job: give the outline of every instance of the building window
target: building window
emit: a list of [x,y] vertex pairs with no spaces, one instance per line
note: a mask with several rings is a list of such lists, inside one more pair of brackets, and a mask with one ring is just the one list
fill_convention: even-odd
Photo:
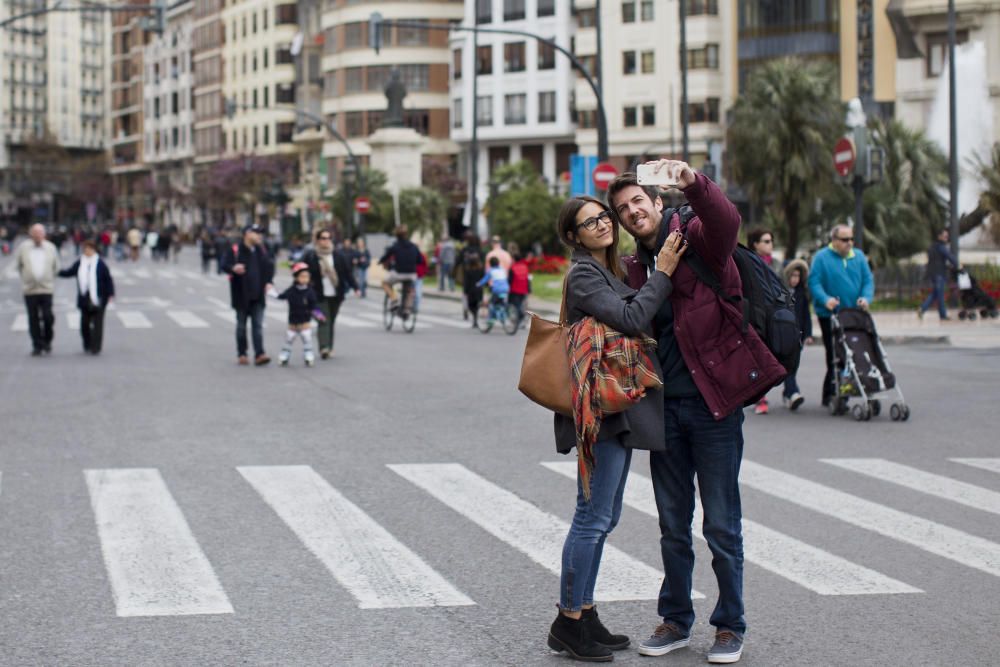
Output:
[[276,49],[275,65],[289,64],[293,64],[294,60],[289,47],[280,47]]
[[525,4],[524,0],[504,0],[504,21],[510,21],[525,19]]
[[622,23],[634,23],[636,19],[636,0],[623,0],[622,5]]
[[492,74],[492,48],[491,44],[486,46],[477,46],[477,74],[486,75]]
[[290,143],[293,141],[293,137],[295,130],[295,122],[279,122],[276,126],[276,143],[280,144],[285,143]]
[[687,5],[687,15],[693,16],[696,15],[718,15],[718,4],[717,0],[688,0]]
[[537,0],[537,15],[540,17],[555,15],[555,0]]
[[455,49],[453,52],[453,63],[452,72],[454,80],[460,80],[462,77],[462,49]]
[[[927,34],[926,39],[927,45],[925,59],[927,77],[932,78],[940,75],[947,60],[948,44],[948,36],[946,32],[941,33],[931,33]],[[968,39],[968,31],[956,31],[956,44],[965,43]]]
[[642,126],[655,126],[656,122],[655,105],[644,105],[642,108]]
[[390,71],[390,67],[386,65],[381,65],[377,66],[371,65],[366,68],[366,90],[378,92],[384,90],[385,85],[389,78]]
[[582,56],[578,56],[577,59],[582,67],[585,69],[590,76],[594,76],[596,71],[596,55],[584,55]]
[[553,90],[552,92],[541,92],[538,96],[538,122],[542,123],[555,122],[556,118],[556,94]]
[[709,98],[702,102],[693,102],[688,105],[688,117],[689,123],[703,123],[707,122],[714,123],[719,123],[719,98]]
[[275,7],[276,12],[275,21],[275,25],[293,25],[298,23],[297,10],[297,5],[293,3],[291,4],[280,4]]
[[402,26],[397,26],[397,40],[396,44],[400,46],[424,46],[429,44],[429,31],[425,29]]
[[538,65],[538,69],[542,70],[555,69],[555,64],[556,52],[553,47],[540,41],[539,40],[537,53]]
[[480,126],[493,126],[493,100],[492,96],[479,96],[477,99],[477,124]]
[[265,47],[263,50],[263,69],[267,69],[269,65],[269,48]]
[[345,120],[346,124],[345,131],[347,137],[358,137],[364,135],[364,112],[360,111],[354,111],[345,113]]
[[476,0],[476,24],[491,23],[492,21],[492,0]]
[[424,91],[429,89],[429,65],[425,64],[412,64],[410,65],[402,65],[400,69],[401,80],[408,91]]
[[579,129],[593,129],[597,127],[596,118],[596,110],[577,110],[577,121]]
[[295,87],[292,83],[276,84],[276,103],[281,104],[295,104]]
[[633,127],[637,126],[637,108],[634,106],[628,106],[623,108],[623,123],[624,127]]
[[622,71],[624,75],[636,74],[636,51],[625,51],[623,54],[623,67]]
[[362,75],[363,71],[361,67],[350,67],[345,69],[345,92],[359,92],[364,90]]
[[364,47],[367,41],[366,34],[366,24],[362,22],[353,22],[344,25],[344,44],[345,48],[357,48]]
[[269,125],[263,125],[263,145],[265,146],[269,145]]
[[504,72],[519,72],[525,70],[525,42],[516,42],[514,43],[508,43],[504,45]]
[[718,69],[719,65],[719,48],[717,44],[707,44],[703,47],[688,50],[688,65],[689,69]]
[[654,20],[654,4],[653,0],[641,0],[640,7],[640,15],[641,21],[645,22]]
[[505,125],[526,124],[526,94],[509,94],[504,96],[505,106]]
[[582,8],[577,10],[577,19],[578,27],[582,28],[595,27],[596,23],[596,12],[595,8]]
[[452,127],[458,129],[462,128],[463,111],[462,106],[462,98],[457,98],[453,100],[452,117]]
[[641,52],[641,72],[644,74],[651,74],[655,72],[655,52],[651,50]]

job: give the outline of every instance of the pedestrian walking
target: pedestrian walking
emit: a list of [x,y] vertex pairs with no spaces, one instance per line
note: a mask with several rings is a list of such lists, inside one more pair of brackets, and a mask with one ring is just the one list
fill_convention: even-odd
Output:
[[457,254],[456,248],[453,240],[449,237],[445,237],[439,245],[437,254],[439,279],[439,291],[445,291],[447,285],[447,291],[454,291],[455,287],[454,271]]
[[839,307],[855,307],[866,311],[874,296],[874,280],[867,258],[861,250],[854,248],[854,232],[850,226],[841,224],[834,227],[830,235],[830,244],[814,255],[808,279],[808,286],[813,298],[813,303],[820,329],[825,350],[826,370],[822,390],[822,406],[829,406],[833,398],[834,365],[833,360],[833,341],[830,318]]
[[[554,420],[557,452],[568,454],[576,446],[579,463],[575,514],[562,549],[559,612],[549,631],[548,646],[583,661],[612,660],[612,651],[626,648],[631,643],[628,636],[609,632],[600,620],[594,602],[594,591],[605,541],[618,523],[633,449],[664,450],[662,374],[656,355],[646,353],[641,340],[652,334],[652,320],[673,289],[670,278],[684,252],[683,239],[679,233],[672,234],[658,254],[651,278],[638,290],[628,287],[618,253],[619,227],[606,205],[590,196],[578,196],[567,201],[560,210],[557,225],[559,239],[573,250],[572,265],[565,282],[565,316],[570,328],[570,353],[575,368],[595,368],[581,378],[574,371],[573,392],[575,406],[573,419],[556,413]],[[606,382],[595,381],[596,374],[618,373],[621,369],[602,361],[602,352],[612,345],[617,352],[609,357],[627,355],[636,365],[623,373],[644,371],[655,380],[654,386],[643,391],[620,412],[602,415],[586,408],[604,399]],[[591,348],[591,328],[601,340]],[[500,273],[499,258],[493,257],[489,262]],[[627,378],[615,377],[623,389]]]
[[128,231],[126,235],[127,242],[129,249],[129,256],[131,261],[135,262],[139,259],[143,238],[142,232],[137,228],[133,226]]
[[[770,229],[762,228],[756,228],[747,233],[748,247],[763,260],[766,265],[774,269],[773,262],[774,236]],[[754,406],[754,414],[764,415],[768,414],[769,407],[767,397],[763,396]]]
[[318,301],[318,306],[324,317],[317,326],[321,360],[334,356],[335,334],[335,322],[341,306],[349,289],[353,289],[356,294],[360,294],[359,286],[354,277],[349,249],[334,250],[333,231],[327,228],[321,228],[314,233],[312,248],[303,254],[302,260],[309,269],[310,283]]
[[50,353],[54,335],[52,305],[55,278],[59,271],[58,250],[52,242],[46,240],[45,226],[35,223],[29,230],[29,239],[19,245],[15,255],[15,265],[20,275],[32,344],[32,356]]
[[654,320],[658,356],[664,375],[664,410],[665,450],[650,453],[650,470],[659,519],[661,555],[665,574],[656,609],[662,620],[649,638],[639,643],[639,654],[658,656],[689,644],[695,615],[691,599],[694,556],[691,525],[695,504],[695,477],[700,493],[704,518],[704,534],[712,553],[719,598],[709,621],[717,630],[707,658],[710,663],[735,663],[742,656],[746,627],[743,596],[743,546],[738,475],[743,453],[743,403],[761,395],[785,376],[785,371],[753,329],[743,327],[743,312],[699,279],[689,260],[693,253],[718,279],[725,294],[741,294],[742,284],[733,255],[741,222],[738,211],[713,181],[681,161],[660,160],[649,165],[681,190],[689,205],[667,211],[657,188],[639,186],[635,173],[625,172],[609,183],[607,198],[623,227],[636,239],[637,254],[629,263],[629,285],[636,289],[647,282],[657,254],[673,232],[680,232],[688,242],[688,259],[680,263],[671,279],[675,289],[663,300]]
[[923,319],[924,314],[936,302],[938,306],[939,317],[942,322],[952,319],[948,316],[945,298],[945,291],[949,265],[956,270],[961,270],[963,267],[957,260],[950,250],[949,245],[950,234],[948,229],[940,229],[935,242],[931,244],[927,252],[928,258],[926,269],[926,278],[931,284],[931,292],[918,309],[918,318]]
[[[800,340],[802,345],[813,344],[813,332],[810,305],[811,300],[808,288],[809,265],[803,259],[795,259],[784,268],[783,273],[785,283],[793,295],[796,323],[800,332]],[[796,373],[790,373],[785,380],[783,390],[783,400],[785,407],[793,411],[797,410],[802,404],[804,400],[797,382]]]
[[115,294],[114,282],[109,267],[98,252],[97,244],[91,239],[84,239],[81,244],[82,255],[69,268],[59,271],[58,276],[65,278],[75,278],[77,285],[77,307],[81,313],[80,330],[84,352],[94,355],[100,354],[102,348],[104,315],[108,304]]
[[473,327],[476,326],[476,315],[479,303],[482,298],[482,289],[475,286],[482,277],[485,265],[483,253],[479,237],[470,231],[464,237],[465,243],[459,255],[456,271],[459,277],[465,298],[463,305],[463,319],[468,319],[471,311],[473,319]]
[[509,294],[510,303],[516,308],[519,326],[523,323],[525,316],[525,310],[527,298],[531,290],[531,279],[530,268],[524,257],[518,252],[513,255],[514,260],[509,273],[510,295]]
[[239,365],[248,365],[246,325],[250,320],[252,341],[255,355],[254,364],[260,366],[269,363],[270,359],[265,352],[263,337],[263,320],[265,305],[265,295],[273,289],[271,284],[274,276],[274,263],[261,243],[262,227],[247,224],[243,229],[242,241],[227,249],[222,265],[223,270],[229,275],[231,304],[237,315],[236,338]]
[[212,262],[216,259],[217,253],[216,244],[211,231],[206,228],[200,233],[199,240],[202,274],[209,274]]
[[491,258],[494,257],[498,258],[500,266],[503,270],[508,271],[513,263],[513,258],[511,254],[503,248],[501,237],[495,234],[491,240],[491,250],[485,255],[484,264],[488,266]]
[[288,322],[284,344],[279,356],[280,366],[287,366],[290,359],[295,338],[302,338],[304,362],[307,367],[313,367],[315,359],[312,341],[312,328],[311,321],[315,317],[321,321],[326,318],[318,307],[319,302],[316,294],[310,284],[311,280],[309,268],[305,262],[298,262],[292,266],[293,284],[276,297],[288,301]]
[[371,254],[367,247],[364,236],[359,236],[356,243],[353,261],[356,273],[355,280],[359,288],[361,298],[366,298],[367,290],[367,273],[371,263]]

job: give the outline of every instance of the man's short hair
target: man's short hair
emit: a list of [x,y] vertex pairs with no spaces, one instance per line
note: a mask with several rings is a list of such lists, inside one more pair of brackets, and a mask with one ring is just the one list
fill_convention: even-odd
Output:
[[830,241],[836,240],[838,231],[842,229],[849,230],[852,228],[846,224],[837,224],[831,229],[830,234]]
[[660,191],[654,186],[644,186],[638,184],[635,172],[623,172],[610,181],[606,194],[606,201],[613,214],[618,215],[614,205],[614,197],[624,189],[630,186],[636,186],[641,188],[652,201],[661,196]]

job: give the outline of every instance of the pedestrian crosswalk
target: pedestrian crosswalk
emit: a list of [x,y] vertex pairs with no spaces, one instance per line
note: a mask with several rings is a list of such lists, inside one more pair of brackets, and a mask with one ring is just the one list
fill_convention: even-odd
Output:
[[[469,566],[461,554],[420,554],[428,543],[395,535],[379,521],[379,514],[332,485],[307,464],[235,467],[230,473],[257,492],[260,507],[244,506],[242,512],[273,512],[288,529],[288,538],[314,557],[344,591],[344,600],[360,609],[469,606],[481,603],[443,570],[457,562]],[[175,496],[157,468],[109,468],[83,470],[111,599],[117,615],[124,617],[235,613],[240,600],[231,598],[185,517],[200,509]],[[535,495],[522,496],[460,463],[388,463],[380,484],[413,486],[434,504],[423,511],[452,516],[443,523],[467,539],[488,541],[474,566],[486,576],[511,559],[523,558],[531,577],[549,577],[554,591],[561,568],[561,549],[569,524],[554,513],[568,515],[575,501],[575,462],[540,462],[566,493],[558,507],[543,508]],[[751,461],[742,462],[742,486],[772,496],[796,512],[806,510],[812,521],[835,520],[963,567],[963,572],[1000,577],[1000,545],[984,538],[829,486]],[[838,554],[838,543],[811,544],[750,515],[743,522],[748,578],[777,577],[812,595],[831,596],[927,594],[911,580],[913,570],[882,572]],[[601,601],[657,599],[662,575],[660,564],[631,555],[638,546],[615,533],[605,547],[595,598]],[[913,491],[961,505],[989,497],[989,491],[889,460],[823,459],[824,463],[864,476],[891,489],[902,484]],[[633,471],[625,488],[623,523],[632,511],[657,517],[650,477]],[[703,540],[701,508],[695,510],[693,534]],[[3,510],[9,512],[17,500],[3,487]],[[714,591],[714,581],[699,582]],[[768,574],[755,576],[755,567]]]

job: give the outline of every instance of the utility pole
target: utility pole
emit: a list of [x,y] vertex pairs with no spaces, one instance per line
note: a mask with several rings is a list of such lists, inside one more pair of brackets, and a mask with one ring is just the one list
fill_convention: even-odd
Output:
[[[596,95],[599,106],[603,97],[603,75],[602,52],[602,31],[601,0],[596,0],[595,5],[596,52],[595,57],[595,75],[597,84]],[[598,114],[598,162],[606,162],[609,157],[609,148],[607,140],[607,124],[606,116],[603,112]],[[603,137],[604,144],[601,148],[601,137]]]
[[[471,182],[469,227],[478,234],[479,213],[478,196],[478,84],[478,31],[473,31],[472,64],[472,115],[471,142],[469,156],[470,162],[470,180]],[[474,7],[473,12],[478,11]]]
[[681,112],[682,134],[682,158],[685,163],[690,163],[689,138],[688,80],[688,61],[686,31],[687,0],[679,0],[680,49],[681,79]]
[[950,237],[951,250],[955,258],[959,261],[959,247],[960,225],[958,214],[958,164],[957,160],[958,148],[956,119],[957,113],[955,49],[956,43],[956,17],[954,0],[948,0],[948,49],[949,103],[949,137],[950,155],[949,159]]

